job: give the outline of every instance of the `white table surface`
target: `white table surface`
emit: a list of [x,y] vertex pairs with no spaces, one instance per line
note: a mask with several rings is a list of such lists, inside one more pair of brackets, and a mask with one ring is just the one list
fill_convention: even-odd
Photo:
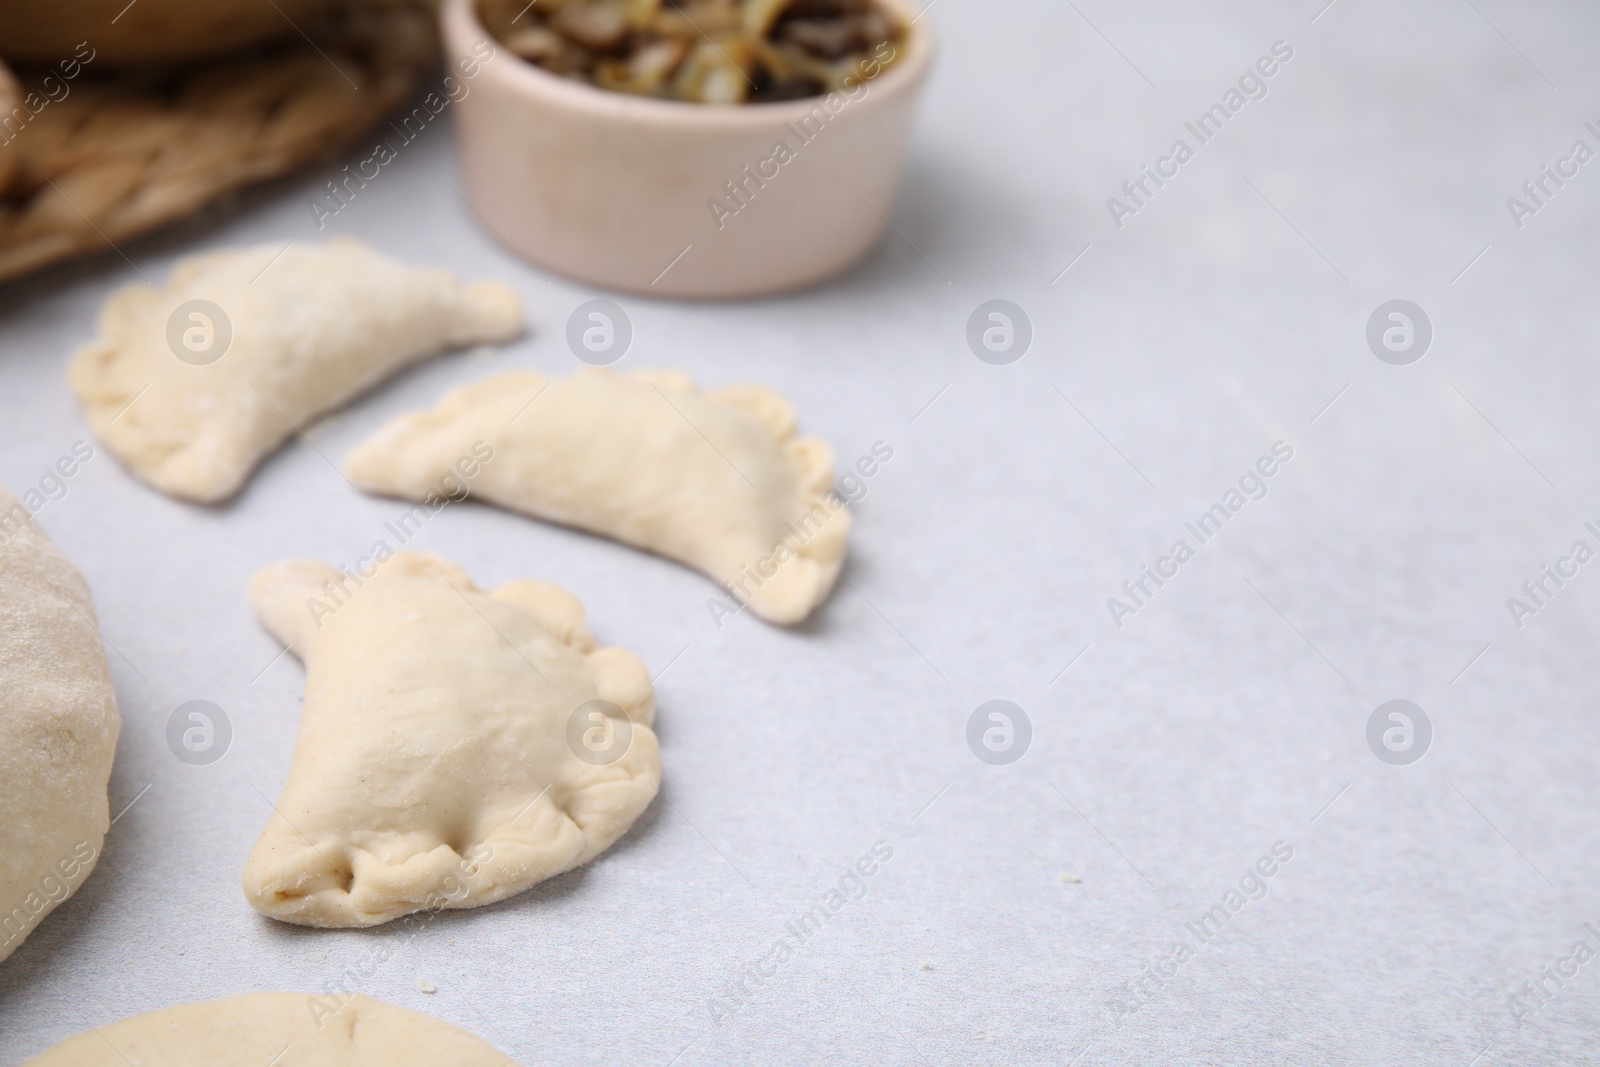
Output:
[[[194,508],[141,488],[104,452],[38,518],[92,585],[125,723],[109,792],[117,821],[93,878],[0,968],[0,1061],[14,1064],[89,1026],[188,1001],[262,989],[320,991],[354,969],[353,988],[472,1028],[523,1064],[1439,1064],[1600,1064],[1600,961],[1590,962],[1518,1029],[1507,1000],[1599,921],[1599,565],[1589,566],[1519,630],[1505,602],[1600,518],[1595,299],[1600,163],[1591,163],[1519,231],[1504,202],[1600,119],[1600,10],[1580,3],[1467,0],[1207,3],[939,3],[930,11],[943,39],[893,232],[859,269],[815,291],[747,305],[687,305],[620,297],[636,328],[625,366],[683,366],[707,384],[754,378],[781,389],[846,462],[883,439],[895,450],[856,509],[847,581],[809,624],[785,632],[745,616],[716,629],[705,606],[712,583],[665,561],[473,504],[449,509],[417,542],[462,563],[482,585],[542,576],[578,593],[601,640],[634,649],[657,672],[666,792],[619,845],[590,866],[492,908],[443,915],[421,931],[312,932],[264,920],[242,900],[239,872],[288,770],[304,673],[254,622],[243,589],[254,568],[292,555],[351,561],[398,505],[355,494],[328,464],[395,412],[430,403],[444,388],[507,368],[576,369],[562,337],[568,313],[595,292],[538,275],[485,237],[456,193],[450,131],[432,128],[329,226],[401,257],[510,281],[527,300],[532,335],[494,354],[443,357],[385,386],[266,463],[235,504]],[[240,210],[0,290],[0,482],[19,492],[87,431],[62,374],[106,293],[204,247],[317,238],[307,201],[336,166],[249,195]],[[1138,615],[1114,627],[1105,602],[1280,439],[1295,457]],[[1104,204],[1280,38],[1295,58],[1119,232]],[[733,1016],[714,1023],[709,1003],[879,839],[894,858]],[[1294,858],[1136,1014],[1119,1022],[1110,1006],[1280,839]],[[1028,356],[1009,368],[980,364],[963,341],[968,314],[996,296],[1024,306],[1037,333]],[[234,721],[232,749],[213,767],[183,765],[163,741],[168,715],[189,699],[214,700]],[[1404,368],[1379,362],[1364,341],[1368,314],[1395,297],[1424,306],[1437,334],[1425,359]],[[1417,701],[1436,725],[1431,751],[1411,767],[1380,763],[1364,740],[1368,715],[1394,697]],[[1025,707],[1036,735],[1020,763],[989,767],[965,746],[967,715],[993,697]]]

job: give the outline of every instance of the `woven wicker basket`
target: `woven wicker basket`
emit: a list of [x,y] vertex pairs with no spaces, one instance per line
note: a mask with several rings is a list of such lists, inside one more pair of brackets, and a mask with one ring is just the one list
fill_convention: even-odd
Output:
[[404,101],[437,52],[432,5],[426,0],[351,0],[319,20],[302,26],[305,37],[174,69],[97,72],[92,54],[68,55],[51,67],[19,68],[13,81],[0,65],[0,268],[0,282],[67,258],[114,249],[125,241],[191,214],[221,196],[338,152]]

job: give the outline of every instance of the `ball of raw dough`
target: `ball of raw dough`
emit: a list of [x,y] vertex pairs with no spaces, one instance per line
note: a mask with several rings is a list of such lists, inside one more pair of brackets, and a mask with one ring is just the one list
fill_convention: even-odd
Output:
[[0,961],[8,957],[46,916],[81,885],[98,859],[108,825],[107,785],[121,723],[88,588],[80,574],[49,541],[24,505],[0,488],[0,814]]

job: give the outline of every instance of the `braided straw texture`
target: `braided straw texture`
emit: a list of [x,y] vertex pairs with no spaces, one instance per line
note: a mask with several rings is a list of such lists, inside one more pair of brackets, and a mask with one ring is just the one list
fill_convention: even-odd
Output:
[[403,102],[437,53],[432,5],[425,0],[357,0],[283,46],[170,71],[125,73],[96,78],[90,63],[63,98],[47,102],[42,89],[29,98],[31,78],[12,79],[0,63],[0,115],[26,119],[0,130],[0,282],[62,260],[102,251],[188,215],[226,194],[336,153]]

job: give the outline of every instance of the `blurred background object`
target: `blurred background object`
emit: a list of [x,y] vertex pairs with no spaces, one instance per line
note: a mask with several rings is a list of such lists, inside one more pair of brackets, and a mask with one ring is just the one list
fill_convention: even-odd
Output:
[[242,48],[297,36],[296,28],[326,14],[337,5],[334,0],[212,0],[59,0],[43,3],[14,0],[0,5],[0,46],[10,61],[47,66],[70,54],[84,40],[98,52],[96,61],[107,67],[134,67],[209,58]]
[[[22,99],[19,86],[14,76],[4,62],[0,62],[0,124],[21,105]],[[9,184],[10,178],[16,166],[17,154],[0,143],[0,191],[5,190]],[[0,137],[9,137],[9,132],[0,127]]]
[[[814,94],[772,101],[763,94],[778,82],[771,68],[729,66],[748,91],[665,95],[667,84],[634,92],[607,89],[580,72],[559,74],[512,51],[520,23],[496,0],[443,0],[442,33],[447,64],[477,79],[454,113],[464,194],[490,233],[529,261],[602,288],[669,298],[742,299],[802,288],[843,272],[878,245],[899,196],[916,111],[936,51],[933,29],[905,0],[873,0],[876,9],[899,29],[868,54],[841,51],[841,66],[806,84]],[[774,19],[781,12],[765,0],[699,0],[654,11],[650,18],[693,14],[706,25],[741,10]],[[491,61],[482,54],[488,36],[502,39]],[[479,15],[486,7],[497,21],[487,27]],[[576,0],[566,0],[557,13],[573,10]],[[684,65],[697,86],[702,75]],[[732,40],[718,44],[732,56]]]
[[266,7],[229,0],[139,0],[118,16],[98,0],[74,0],[56,5],[0,3],[0,58],[14,67],[15,78],[0,79],[0,282],[61,260],[102,250],[194,213],[229,193],[337,153],[404,101],[437,54],[432,4],[425,0],[286,0]]
[[517,0],[480,0],[477,15],[491,34],[518,56],[555,74],[614,91],[703,103],[775,102],[846,90],[862,79],[862,67],[876,56],[876,69],[886,69],[898,54],[893,44],[904,39],[912,16],[874,0],[547,0],[532,6]]

